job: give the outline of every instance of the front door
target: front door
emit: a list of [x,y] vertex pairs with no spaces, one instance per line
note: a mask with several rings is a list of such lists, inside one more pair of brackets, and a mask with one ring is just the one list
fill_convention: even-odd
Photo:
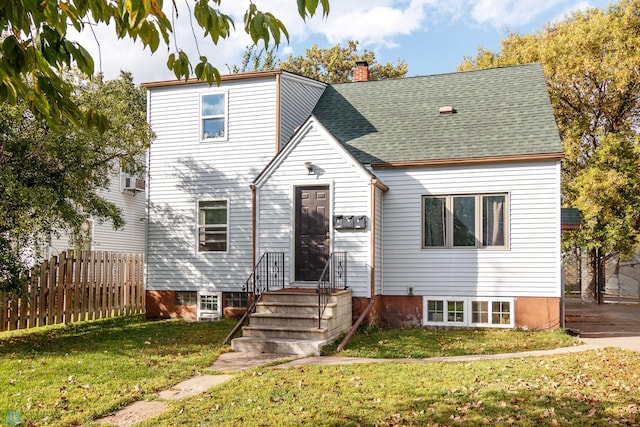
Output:
[[329,186],[308,186],[304,187],[296,187],[295,198],[296,205],[295,214],[295,281],[318,281],[328,259],[329,253]]

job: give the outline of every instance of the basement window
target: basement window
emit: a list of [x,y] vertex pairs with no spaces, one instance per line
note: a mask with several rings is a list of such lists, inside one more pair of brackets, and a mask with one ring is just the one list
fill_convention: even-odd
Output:
[[193,291],[175,291],[176,301],[176,306],[196,306],[197,296],[197,292]]
[[493,327],[510,328],[514,327],[514,298],[508,298],[429,297],[424,297],[423,308],[425,314],[423,324],[427,326],[450,326],[473,327]]
[[221,316],[221,292],[198,292],[198,307],[197,314],[198,320],[219,320]]

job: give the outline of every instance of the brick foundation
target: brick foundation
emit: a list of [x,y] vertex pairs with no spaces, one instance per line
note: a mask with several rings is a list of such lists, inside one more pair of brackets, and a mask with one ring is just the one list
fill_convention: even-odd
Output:
[[560,327],[560,298],[554,297],[521,297],[515,299],[515,326],[521,328],[526,328],[530,330],[541,330],[556,329]]
[[146,318],[184,318],[190,320],[197,320],[197,306],[180,306],[176,305],[176,298],[175,291],[152,291],[146,290]]

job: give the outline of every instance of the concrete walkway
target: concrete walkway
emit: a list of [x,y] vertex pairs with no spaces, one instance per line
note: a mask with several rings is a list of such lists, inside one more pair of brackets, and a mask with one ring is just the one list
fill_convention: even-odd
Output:
[[176,385],[170,389],[159,393],[156,400],[135,402],[110,416],[95,421],[101,424],[114,425],[118,427],[128,427],[157,415],[169,409],[166,401],[181,399],[201,393],[232,378],[232,373],[248,370],[262,366],[274,369],[285,369],[299,366],[378,363],[420,363],[453,362],[508,359],[583,352],[598,348],[597,345],[585,344],[576,346],[556,349],[503,354],[439,357],[419,359],[376,359],[329,356],[309,357],[291,355],[256,353],[242,353],[230,352],[222,354],[207,370],[217,374],[199,375]]
[[415,363],[460,362],[482,360],[494,360],[576,353],[603,347],[616,347],[631,350],[640,351],[640,305],[606,304],[600,305],[575,299],[568,299],[565,303],[566,328],[579,336],[584,344],[576,346],[556,349],[503,354],[439,357],[420,359],[382,359],[354,358],[330,356],[310,357],[276,354],[231,352],[222,354],[207,370],[212,373],[194,377],[158,394],[156,400],[135,402],[113,415],[97,420],[99,423],[127,427],[159,414],[168,409],[167,401],[180,399],[201,393],[232,378],[234,372],[244,371],[261,366],[282,369],[310,365],[324,365],[378,363]]
[[565,327],[570,331],[576,334],[584,343],[604,347],[616,347],[640,352],[640,304],[608,303],[598,305],[590,301],[584,301],[578,298],[566,298],[565,303]]

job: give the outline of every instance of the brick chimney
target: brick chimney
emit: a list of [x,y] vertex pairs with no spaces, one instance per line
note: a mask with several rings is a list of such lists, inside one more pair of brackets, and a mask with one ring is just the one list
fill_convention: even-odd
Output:
[[354,82],[362,82],[369,81],[369,66],[368,62],[364,61],[358,61],[354,70],[353,79]]

